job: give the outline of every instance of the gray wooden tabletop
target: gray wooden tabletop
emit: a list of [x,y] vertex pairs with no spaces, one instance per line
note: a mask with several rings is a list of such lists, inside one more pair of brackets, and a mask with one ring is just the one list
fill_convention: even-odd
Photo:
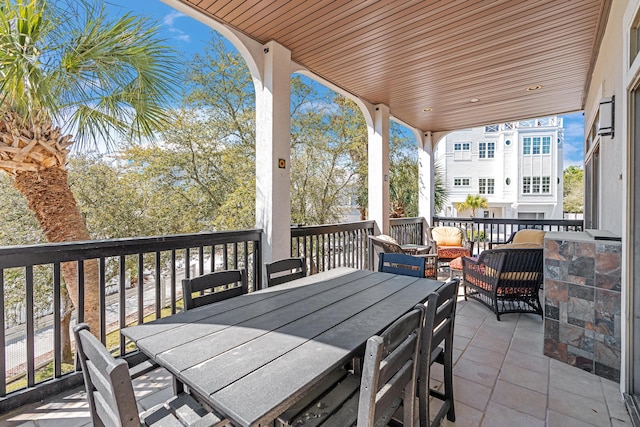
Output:
[[281,285],[209,305],[144,324],[123,329],[121,333],[136,343],[139,349],[166,368],[203,398],[210,405],[241,426],[265,426],[295,402],[328,373],[348,361],[361,350],[369,337],[380,332],[416,304],[425,301],[428,295],[442,285],[441,281],[345,268],[338,268]]

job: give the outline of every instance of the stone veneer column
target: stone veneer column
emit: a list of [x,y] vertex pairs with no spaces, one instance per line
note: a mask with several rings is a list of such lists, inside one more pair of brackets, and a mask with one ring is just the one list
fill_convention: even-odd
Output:
[[621,351],[621,242],[594,240],[584,232],[550,232],[545,237],[544,291],[544,354],[602,377],[620,382]]

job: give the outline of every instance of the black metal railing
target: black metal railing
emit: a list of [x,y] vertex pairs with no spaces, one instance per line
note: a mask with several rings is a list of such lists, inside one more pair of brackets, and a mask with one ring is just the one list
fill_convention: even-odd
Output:
[[367,236],[374,233],[374,221],[362,221],[358,222],[313,226],[291,226],[291,255],[296,257],[304,256],[307,263],[307,271],[312,274],[342,266],[364,269],[369,269],[369,242]]
[[[74,313],[75,322],[82,322],[85,316],[85,266],[97,262],[99,301],[99,336],[114,354],[123,356],[135,352],[117,331],[123,327],[170,315],[181,309],[181,278],[223,269],[246,268],[250,289],[257,289],[262,279],[261,253],[262,247],[262,230],[239,231],[167,236],[5,247],[0,248],[0,320],[4,333],[0,334],[0,345],[4,350],[0,355],[0,397],[10,394],[21,394],[20,390],[37,388],[39,384],[64,377],[66,373],[73,372],[74,367],[62,368],[63,332],[61,327],[64,290],[63,269],[73,264],[77,271],[79,303]],[[15,406],[0,399],[0,413]]]
[[474,242],[474,251],[478,253],[485,249],[489,249],[490,243],[503,243],[510,237],[512,233],[521,229],[536,229],[548,231],[583,231],[584,225],[582,220],[571,220],[539,219],[534,220],[498,218],[466,218],[444,217],[434,217],[432,223],[435,227],[441,225],[456,226],[462,228],[466,233],[468,238]]

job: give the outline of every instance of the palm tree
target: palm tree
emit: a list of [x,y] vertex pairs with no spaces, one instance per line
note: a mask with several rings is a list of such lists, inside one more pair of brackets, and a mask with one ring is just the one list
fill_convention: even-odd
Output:
[[478,195],[473,195],[469,194],[464,202],[456,203],[456,209],[460,212],[469,209],[471,212],[471,218],[474,218],[476,210],[480,208],[488,208],[488,201],[485,197]]
[[[110,20],[104,8],[88,1],[0,0],[0,168],[12,178],[13,184],[26,198],[49,242],[87,240],[91,239],[69,186],[65,159],[74,141],[79,149],[99,147],[100,143],[112,148],[115,138],[126,138],[129,142],[150,135],[166,123],[167,115],[164,107],[175,92],[178,78],[175,56],[161,43],[157,30],[150,21],[128,15]],[[96,260],[84,263],[85,301],[84,319],[95,333],[99,334],[98,267]],[[76,263],[67,263],[62,266],[64,282],[74,305],[78,308],[78,272]]]

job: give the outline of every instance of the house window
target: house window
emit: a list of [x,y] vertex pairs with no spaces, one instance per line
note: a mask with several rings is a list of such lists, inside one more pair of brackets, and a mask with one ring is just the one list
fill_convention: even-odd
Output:
[[536,155],[541,153],[541,138],[539,137],[536,137],[532,138],[532,140],[533,144],[532,145],[532,154]]
[[485,126],[485,132],[488,133],[498,132],[499,130],[499,125],[487,125],[489,126]]
[[551,154],[551,139],[550,135],[545,137],[523,137],[523,155],[530,155]]
[[550,193],[550,177],[548,176],[544,176],[546,177],[542,177],[542,193]]
[[466,187],[470,186],[470,178],[454,178],[454,186],[457,187]]
[[495,142],[480,142],[479,145],[479,158],[483,159],[486,158],[494,158],[495,156]]
[[470,160],[470,152],[471,144],[472,143],[469,142],[465,143],[455,143],[454,146],[454,160]]
[[492,178],[480,178],[479,181],[479,194],[494,194],[495,182],[496,181]]
[[531,193],[531,177],[523,177],[523,187],[522,192],[526,194]]
[[541,178],[539,177],[532,177],[532,193],[540,193],[540,188]]

